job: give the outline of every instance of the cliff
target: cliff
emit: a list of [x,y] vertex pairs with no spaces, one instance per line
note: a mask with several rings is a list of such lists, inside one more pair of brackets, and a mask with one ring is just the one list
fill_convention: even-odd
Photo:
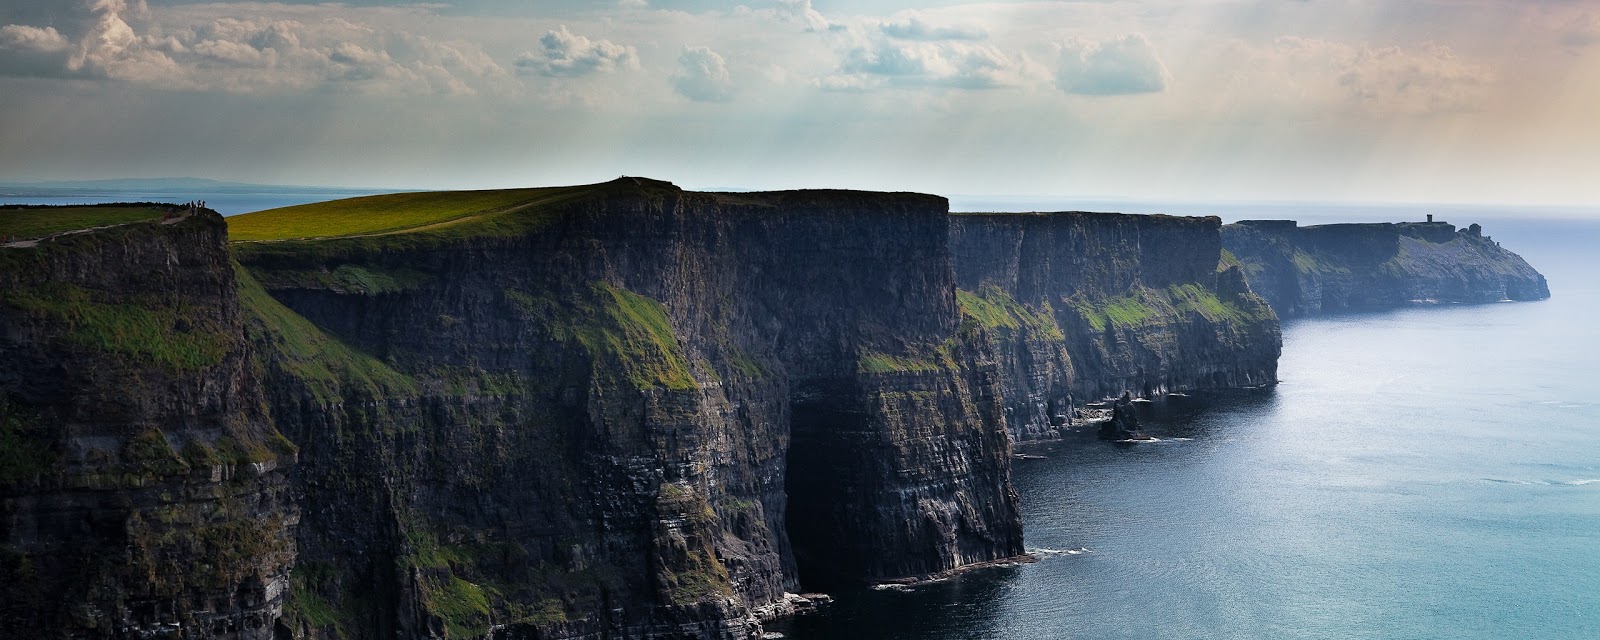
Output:
[[1221,228],[1224,246],[1241,262],[1252,289],[1263,296],[1280,316],[1286,318],[1342,311],[1386,308],[1421,302],[1472,303],[1544,299],[1550,296],[1545,278],[1520,257],[1483,234],[1478,224],[1460,230],[1445,222],[1405,223],[1338,224],[1302,227],[1288,220],[1241,221]]
[[1073,405],[1115,396],[1126,390],[1145,396],[1184,390],[1256,385],[1274,381],[1282,342],[1275,314],[1246,285],[1241,267],[1223,258],[1216,217],[1179,217],[1066,212],[1019,214],[959,214],[952,216],[950,242],[961,306],[986,327],[995,342],[1009,426],[1018,441],[1051,436]]
[[47,629],[68,637],[447,638],[753,637],[801,591],[942,573],[1023,554],[1017,497],[1008,476],[1012,440],[1048,436],[1073,403],[1131,390],[1144,393],[1271,382],[1279,347],[1276,318],[1221,253],[1217,219],[1079,214],[949,216],[942,197],[833,191],[715,194],[685,192],[667,183],[630,178],[584,187],[377,196],[250,214],[223,221],[210,212],[97,211],[74,224],[110,225],[0,248],[1,450],[0,573],[7,579],[0,631]]
[[296,548],[292,530],[299,513],[287,494],[286,469],[293,468],[296,447],[276,431],[266,409],[228,256],[225,222],[212,212],[160,220],[135,209],[84,208],[54,218],[81,214],[83,224],[140,220],[87,233],[50,236],[0,248],[0,447],[0,636],[107,638],[166,637],[269,638],[281,609]]
[[476,636],[496,628],[503,637],[750,636],[758,618],[785,607],[784,593],[851,582],[935,573],[1022,553],[1016,498],[1009,482],[1008,447],[987,340],[959,321],[947,248],[945,202],[929,195],[822,192],[722,195],[685,193],[665,183],[626,179],[605,185],[535,194],[535,204],[403,234],[236,244],[255,341],[266,354],[272,413],[306,453],[292,480],[304,498],[289,631],[309,637]]

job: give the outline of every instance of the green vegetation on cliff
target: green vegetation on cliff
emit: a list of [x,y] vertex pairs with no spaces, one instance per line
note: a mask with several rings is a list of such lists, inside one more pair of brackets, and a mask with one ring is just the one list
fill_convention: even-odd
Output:
[[234,267],[242,307],[247,316],[246,329],[254,343],[273,347],[278,362],[289,372],[304,382],[319,400],[333,400],[339,397],[338,388],[354,384],[372,396],[415,392],[416,384],[412,379],[391,369],[388,365],[329,336],[313,324],[275,300],[248,271],[235,263]]
[[189,371],[218,364],[228,350],[230,339],[212,320],[214,315],[189,306],[175,298],[152,295],[112,295],[66,283],[51,283],[40,287],[0,292],[0,303],[64,327],[66,342],[85,350],[124,358],[133,363],[150,363],[174,372]]
[[577,341],[596,361],[596,375],[620,376],[637,388],[665,387],[671,389],[693,389],[697,385],[667,317],[665,308],[660,302],[604,282],[594,282],[563,301],[508,289],[505,294],[521,311],[542,322],[558,341]]
[[0,485],[17,486],[31,482],[53,472],[60,456],[51,447],[48,432],[39,422],[36,415],[10,402],[4,394],[0,394]]
[[976,293],[958,289],[956,293],[959,308],[963,315],[973,319],[989,330],[1016,330],[1025,328],[1045,339],[1065,340],[1050,307],[1046,304],[1041,310],[1021,304],[999,287],[991,284],[981,287]]
[[1206,287],[1194,282],[1159,289],[1140,287],[1116,298],[1092,300],[1078,299],[1071,302],[1071,307],[1095,332],[1103,332],[1109,327],[1130,328],[1152,323],[1170,322],[1189,314],[1196,314],[1212,322],[1254,323],[1271,321],[1273,317],[1270,308],[1263,302],[1252,303],[1248,301],[1225,300]]
[[0,208],[0,237],[14,236],[18,239],[32,239],[62,232],[155,219],[165,215],[166,209],[152,206],[128,205],[121,206],[43,207],[12,207]]

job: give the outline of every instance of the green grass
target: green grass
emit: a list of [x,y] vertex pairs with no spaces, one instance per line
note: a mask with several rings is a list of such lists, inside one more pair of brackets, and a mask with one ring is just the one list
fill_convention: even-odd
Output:
[[1101,308],[1106,317],[1112,324],[1128,327],[1141,325],[1147,320],[1159,315],[1159,311],[1150,305],[1145,296],[1137,294],[1112,300]]
[[326,334],[312,323],[286,307],[273,298],[248,271],[235,263],[235,270],[242,307],[247,315],[247,331],[256,344],[269,347],[277,360],[288,372],[301,379],[319,400],[334,400],[339,396],[338,389],[345,385],[355,385],[376,396],[391,393],[414,393],[417,387],[414,380],[395,371],[382,362]]
[[1021,304],[997,286],[987,284],[976,293],[958,289],[956,293],[958,305],[962,313],[991,331],[998,330],[1014,331],[1025,327],[1047,339],[1065,340],[1049,306],[1036,310],[1032,307]]
[[161,218],[168,210],[150,206],[117,206],[95,207],[0,207],[0,237],[13,236],[19,239],[34,239],[61,232]]
[[490,606],[488,596],[484,588],[451,574],[446,578],[437,582],[427,579],[423,580],[423,597],[425,606],[433,613],[444,620],[448,636],[452,638],[469,638],[482,637],[488,630],[490,622]]
[[131,302],[101,303],[105,296],[95,291],[63,283],[54,283],[33,288],[0,293],[0,303],[49,320],[62,326],[67,342],[92,351],[120,356],[134,362],[154,364],[171,371],[188,371],[219,364],[227,353],[230,339],[199,310],[170,299],[154,298],[132,298]]
[[939,362],[931,359],[921,359],[894,355],[871,351],[861,353],[857,366],[858,372],[873,374],[904,372],[927,372],[940,370],[941,366]]
[[545,203],[571,192],[574,188],[530,188],[522,189],[404,193],[361,197],[280,208],[239,215],[228,219],[230,241],[258,241],[369,235],[395,233],[460,222],[492,214],[509,212]]
[[525,313],[542,322],[559,341],[577,341],[595,361],[597,375],[617,376],[640,389],[659,387],[678,390],[694,389],[698,386],[671,326],[664,307],[660,302],[604,282],[594,282],[571,299],[560,301],[513,290],[505,291],[507,298]]
[[1097,301],[1076,300],[1071,303],[1073,308],[1094,331],[1103,332],[1109,327],[1129,328],[1175,321],[1187,315],[1198,315],[1212,322],[1251,323],[1272,319],[1271,309],[1258,299],[1252,301],[1224,300],[1213,291],[1199,284],[1189,283],[1160,289],[1137,288],[1120,297]]

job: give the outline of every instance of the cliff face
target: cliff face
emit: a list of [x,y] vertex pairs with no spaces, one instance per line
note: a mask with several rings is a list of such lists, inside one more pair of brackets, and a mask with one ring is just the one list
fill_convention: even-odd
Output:
[[962,307],[986,327],[995,341],[1009,425],[1016,439],[1047,438],[1072,406],[1129,390],[1146,395],[1193,389],[1254,385],[1274,381],[1282,341],[1274,313],[1245,284],[1240,266],[1224,261],[1218,235],[1219,219],[1084,213],[960,214],[953,216],[950,239]]
[[[1069,405],[1131,389],[1141,394],[1272,381],[1279,347],[1276,319],[1220,251],[1217,220],[1104,214],[949,216],[941,197],[817,191],[703,195],[642,179],[582,187],[426,196],[433,207],[476,198],[487,208],[393,232],[366,209],[367,231],[340,237],[233,243],[214,213],[131,224],[0,250],[0,455],[0,576],[6,579],[0,630],[52,629],[70,637],[445,638],[750,637],[792,605],[789,592],[944,572],[1023,553],[1017,498],[1008,477],[1011,440],[1048,436]],[[338,220],[302,212],[292,224],[269,216],[253,221],[256,237],[271,237],[274,223],[339,231]]]
[[1536,300],[1550,297],[1545,278],[1518,256],[1482,234],[1478,224],[1459,230],[1447,223],[1338,224],[1301,227],[1293,221],[1246,221],[1222,227],[1223,244],[1243,265],[1252,288],[1266,298],[1280,316],[1285,318],[1340,311],[1393,307],[1416,302],[1493,302],[1505,300]]
[[272,427],[245,335],[221,217],[204,212],[169,223],[145,222],[41,241],[37,247],[0,248],[0,444],[0,637],[143,637],[270,638],[282,605],[296,546],[291,531],[298,515],[286,492],[285,472],[295,461],[295,448]]
[[304,515],[286,630],[309,637],[474,636],[496,627],[506,637],[596,637],[607,635],[746,637],[758,630],[755,619],[784,607],[784,592],[844,582],[932,573],[1023,552],[993,357],[981,327],[962,326],[953,294],[944,200],[927,196],[816,192],[710,196],[632,179],[604,185],[468,234],[455,229],[379,237],[236,245],[252,336],[265,355],[271,413],[305,453],[292,478]]

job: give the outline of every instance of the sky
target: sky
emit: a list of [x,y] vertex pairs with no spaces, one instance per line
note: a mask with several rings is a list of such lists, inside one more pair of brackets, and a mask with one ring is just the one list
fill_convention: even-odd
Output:
[[0,3],[0,181],[186,176],[259,183],[396,188],[482,188],[587,183],[640,174],[699,189],[855,188],[957,194],[1211,200],[1600,204],[1600,3],[1589,0],[1151,0],[1056,2],[963,2],[959,0],[536,0],[463,0],[437,3],[185,2],[178,0],[5,0]]

